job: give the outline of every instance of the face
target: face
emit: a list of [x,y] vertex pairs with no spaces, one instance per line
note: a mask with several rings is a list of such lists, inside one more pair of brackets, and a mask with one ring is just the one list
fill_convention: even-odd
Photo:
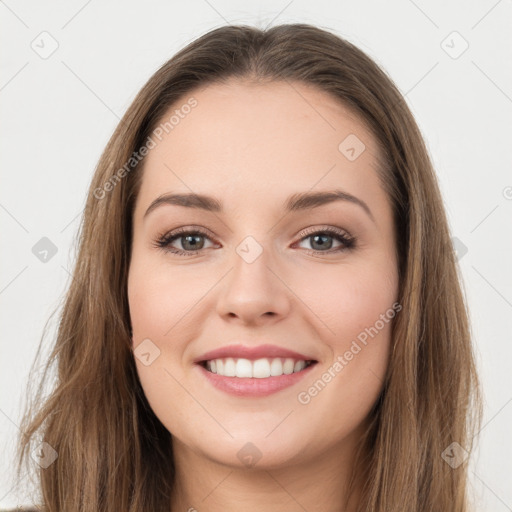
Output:
[[[353,444],[381,390],[388,362],[392,319],[397,311],[398,276],[391,205],[377,177],[379,153],[374,139],[357,117],[327,94],[310,86],[277,82],[264,84],[235,81],[199,89],[169,110],[166,120],[192,96],[198,103],[165,133],[146,157],[143,178],[134,213],[134,231],[128,282],[128,294],[137,371],[149,405],[182,450],[209,460],[240,467],[255,462],[262,468],[303,462],[326,453],[336,454]],[[176,200],[163,201],[164,195],[193,193],[210,196],[214,201]],[[331,192],[330,199],[298,200],[299,195]]]

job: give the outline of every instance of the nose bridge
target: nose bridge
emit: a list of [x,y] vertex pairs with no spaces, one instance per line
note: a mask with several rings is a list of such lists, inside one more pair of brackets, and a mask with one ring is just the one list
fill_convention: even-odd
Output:
[[[267,313],[278,315],[286,314],[289,307],[289,299],[286,288],[272,270],[271,238],[263,235],[246,235],[235,248],[231,263],[231,270],[220,297],[218,306],[220,315],[235,315],[247,321],[253,321]],[[260,237],[261,243],[256,237]]]
[[259,240],[253,235],[247,235],[242,240],[235,248],[232,260],[233,264],[233,269],[231,279],[231,287],[236,286],[237,284],[250,286],[254,288],[253,293],[255,293],[257,288],[261,288],[261,291],[272,286],[269,267],[271,263],[269,238],[265,238],[257,235]]

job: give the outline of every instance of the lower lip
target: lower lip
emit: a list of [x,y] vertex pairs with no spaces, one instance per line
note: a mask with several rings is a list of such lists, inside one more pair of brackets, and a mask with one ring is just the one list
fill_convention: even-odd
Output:
[[207,370],[200,364],[197,365],[202,373],[211,384],[222,391],[235,396],[252,397],[260,397],[267,396],[289,387],[297,383],[308,374],[317,363],[314,363],[299,372],[286,375],[277,376],[273,376],[266,378],[242,378],[221,376]]

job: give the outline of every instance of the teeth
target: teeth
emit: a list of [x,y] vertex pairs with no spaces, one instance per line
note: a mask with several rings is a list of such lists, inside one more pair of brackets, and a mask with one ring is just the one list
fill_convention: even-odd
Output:
[[235,377],[236,375],[236,367],[235,360],[232,358],[228,358],[225,360],[224,369],[224,376],[231,377]]
[[301,371],[312,363],[302,360],[295,360],[291,358],[282,359],[278,358],[269,359],[263,358],[253,361],[247,359],[226,358],[211,360],[206,362],[206,369],[221,376],[243,378],[267,378],[271,376],[276,376],[287,375]]
[[273,359],[270,365],[269,371],[271,376],[279,376],[283,374],[283,368],[282,361],[279,359]]
[[305,367],[305,362],[303,361],[297,361],[294,366],[294,373],[303,370]]
[[284,374],[289,374],[293,373],[294,369],[294,363],[293,359],[286,359],[283,366],[283,370]]
[[259,378],[266,378],[271,376],[271,366],[268,359],[260,359],[255,361],[251,364],[250,360],[244,360],[251,365],[251,373],[250,377]]
[[243,378],[248,378],[252,377],[253,369],[251,364],[248,360],[244,359],[238,359],[236,363],[235,371],[235,375],[238,377]]

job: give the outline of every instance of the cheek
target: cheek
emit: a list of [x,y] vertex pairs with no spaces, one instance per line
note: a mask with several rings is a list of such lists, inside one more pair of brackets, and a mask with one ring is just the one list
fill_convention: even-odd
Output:
[[166,339],[172,335],[173,329],[181,327],[181,323],[193,306],[200,298],[203,293],[195,283],[188,279],[183,280],[183,273],[178,270],[167,271],[161,268],[153,268],[136,263],[131,266],[128,281],[128,298],[135,343],[142,337],[149,337],[154,336],[161,339]]
[[[310,271],[307,278],[299,277],[294,286],[294,291],[311,310],[324,325],[325,339],[329,338],[331,347],[339,349],[343,349],[348,339],[352,339],[372,326],[392,307],[397,297],[398,286],[396,273],[392,267],[379,261],[373,262],[366,261],[351,265],[341,265],[337,268],[328,266],[316,270],[312,279]],[[379,321],[380,330],[385,330]]]
[[[186,396],[179,398],[181,392],[173,377],[179,381],[185,376],[188,353],[187,348],[191,341],[200,337],[202,325],[197,318],[201,299],[214,284],[206,275],[204,279],[179,267],[171,268],[150,263],[149,258],[140,257],[132,259],[128,279],[128,300],[133,333],[132,342],[138,375],[147,398],[154,411],[160,411],[163,405],[168,404],[170,388],[175,401],[186,400]],[[151,352],[150,365],[145,365],[139,354]]]
[[[165,425],[175,425],[165,415],[169,413],[168,406],[171,395],[173,402],[185,401],[185,397],[180,397],[180,390],[174,379],[180,381],[183,376],[183,370],[180,365],[180,356],[189,338],[195,336],[195,327],[190,321],[192,315],[188,314],[194,301],[198,301],[193,288],[180,281],[180,271],[167,271],[150,264],[149,258],[135,257],[131,263],[128,278],[128,299],[133,335],[132,339],[135,361],[139,378],[147,400],[159,418],[165,420]],[[150,353],[149,361],[144,361],[141,354]],[[182,335],[186,330],[186,336]]]
[[330,349],[332,359],[324,363],[324,372],[319,383],[304,400],[315,397],[325,388],[330,388],[328,392],[322,392],[322,398],[316,399],[317,405],[328,407],[329,403],[343,402],[345,414],[350,408],[355,418],[364,408],[369,409],[381,390],[387,368],[391,341],[392,322],[400,309],[397,305],[397,277],[392,268],[383,273],[384,266],[375,264],[359,268],[351,267],[340,268],[339,272],[327,274],[320,273],[315,276],[315,286],[304,286],[302,294],[307,294],[306,303],[314,305],[314,313],[321,319],[324,326],[322,340]]

